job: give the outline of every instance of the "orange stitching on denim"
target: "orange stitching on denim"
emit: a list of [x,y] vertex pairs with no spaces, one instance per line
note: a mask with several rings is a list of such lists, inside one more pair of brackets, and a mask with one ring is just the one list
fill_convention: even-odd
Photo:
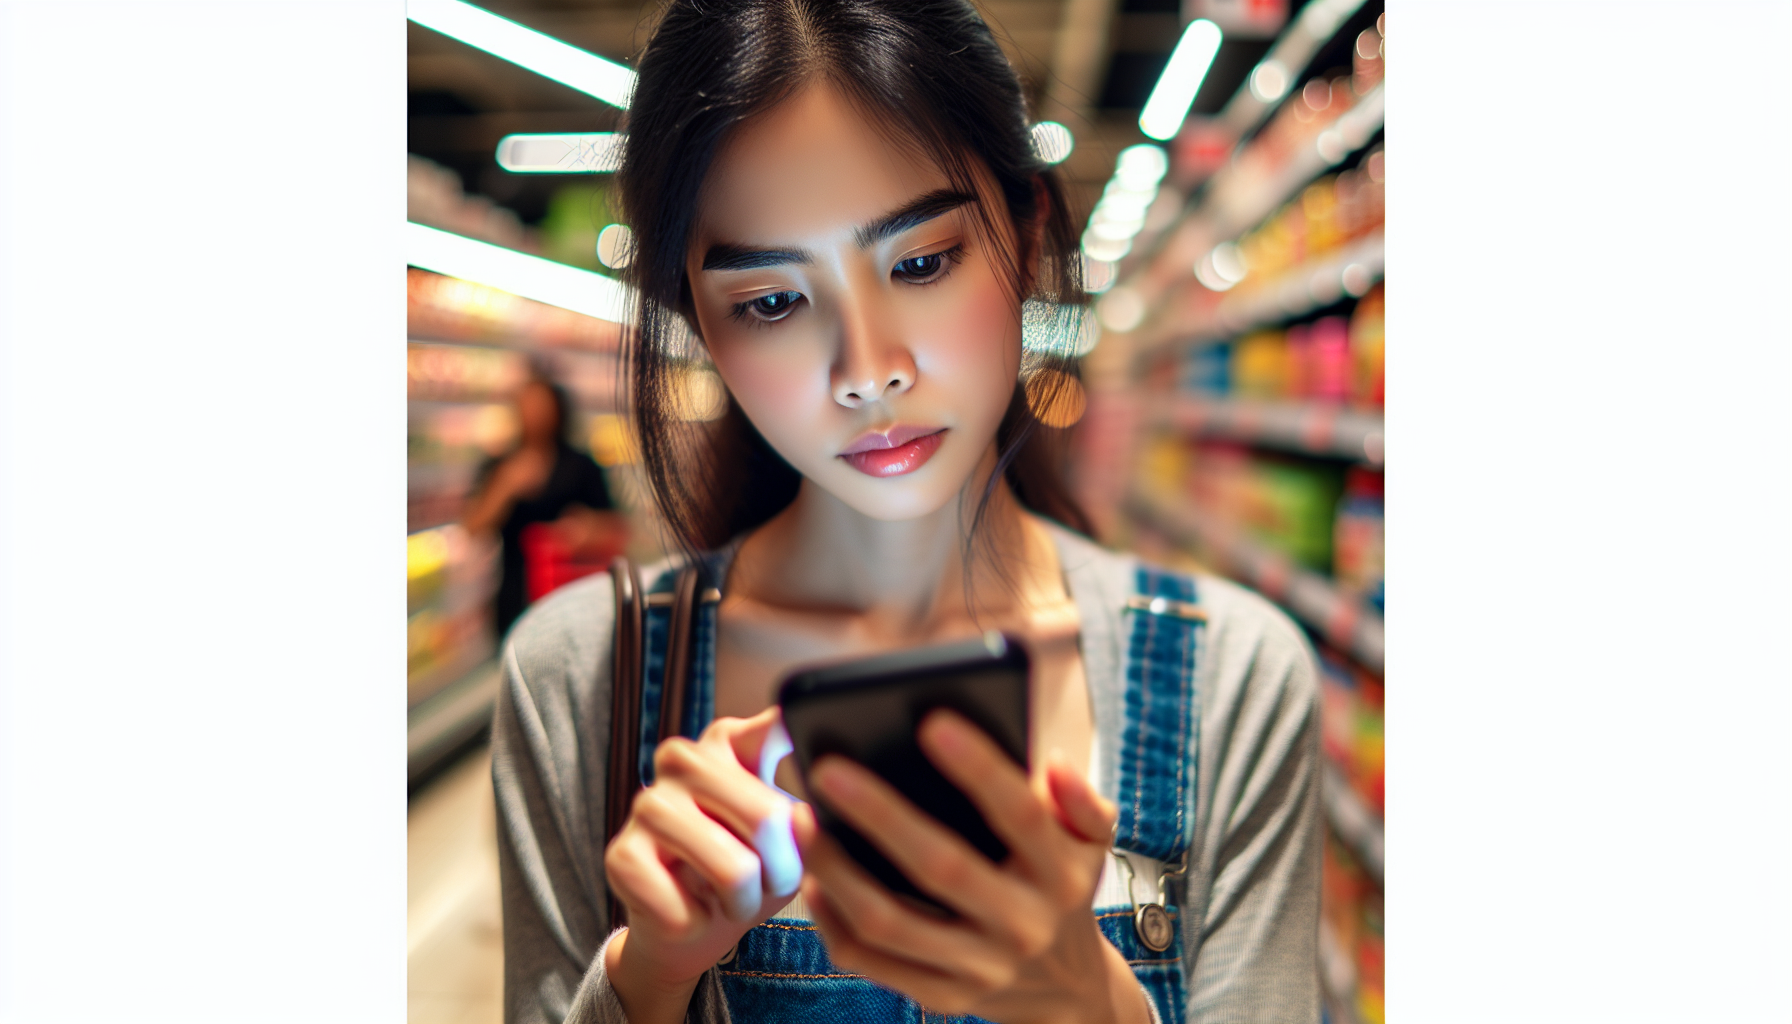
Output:
[[759,926],[763,927],[783,930],[816,931],[815,925],[802,925],[780,924],[768,920]]

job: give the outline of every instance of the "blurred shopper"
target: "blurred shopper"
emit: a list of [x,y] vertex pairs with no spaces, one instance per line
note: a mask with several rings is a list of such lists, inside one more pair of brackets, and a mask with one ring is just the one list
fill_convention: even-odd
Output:
[[539,370],[515,396],[515,410],[520,429],[519,445],[508,454],[490,460],[481,468],[461,523],[474,536],[487,536],[496,531],[502,543],[500,581],[495,600],[495,635],[501,638],[529,604],[528,563],[525,552],[524,531],[533,524],[550,524],[569,550],[583,550],[599,546],[622,531],[601,467],[586,453],[573,447],[566,438],[572,427],[572,404],[564,389]]

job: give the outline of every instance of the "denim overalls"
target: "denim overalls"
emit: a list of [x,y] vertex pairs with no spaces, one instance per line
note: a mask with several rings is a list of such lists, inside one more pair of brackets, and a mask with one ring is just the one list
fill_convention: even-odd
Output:
[[[1118,739],[1116,862],[1132,875],[1130,853],[1168,867],[1157,903],[1136,901],[1139,888],[1127,881],[1136,902],[1095,908],[1100,929],[1125,958],[1153,1000],[1162,1024],[1183,1024],[1186,999],[1184,961],[1187,952],[1177,902],[1166,890],[1185,859],[1193,824],[1194,777],[1198,762],[1198,705],[1195,688],[1195,662],[1201,622],[1191,578],[1141,566],[1127,607],[1124,712]],[[748,931],[719,972],[731,1017],[736,1024],[799,1020],[815,1024],[878,1022],[976,1021],[980,1018],[938,1014],[861,976],[842,972],[830,963],[817,930],[807,920],[775,918]],[[646,608],[640,778],[651,781],[671,612],[669,606],[649,601]],[[682,735],[696,738],[714,717],[716,608],[712,598],[699,604]],[[671,591],[676,573],[668,569],[647,589],[651,593]]]

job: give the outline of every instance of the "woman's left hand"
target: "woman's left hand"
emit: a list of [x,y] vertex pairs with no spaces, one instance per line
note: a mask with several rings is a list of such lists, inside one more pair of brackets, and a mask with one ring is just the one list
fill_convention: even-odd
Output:
[[870,771],[839,756],[821,759],[810,773],[809,784],[824,801],[928,894],[961,916],[948,920],[907,903],[872,878],[818,827],[808,807],[800,808],[794,822],[806,865],[802,892],[836,965],[904,993],[930,1009],[1003,1021],[1150,1021],[1145,995],[1118,951],[1102,936],[1090,905],[1109,849],[1116,812],[1076,771],[1056,758],[1032,781],[983,732],[956,714],[940,711],[928,716],[918,733],[923,750],[944,775],[967,794],[1011,852],[1000,866],[992,862],[950,829],[925,814]]

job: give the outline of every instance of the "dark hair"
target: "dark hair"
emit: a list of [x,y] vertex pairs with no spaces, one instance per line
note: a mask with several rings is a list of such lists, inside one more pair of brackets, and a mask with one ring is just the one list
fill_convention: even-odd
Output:
[[[993,178],[1006,210],[972,206],[1000,268],[1012,283],[1017,316],[1023,299],[1043,300],[1076,321],[1083,301],[1077,236],[1057,174],[1033,153],[1021,85],[986,24],[967,0],[671,0],[637,65],[638,77],[617,184],[636,248],[627,272],[639,304],[623,357],[646,477],[674,540],[689,551],[715,547],[769,519],[794,500],[801,477],[761,436],[730,396],[719,420],[696,424],[679,418],[681,387],[698,354],[688,332],[696,324],[685,265],[700,191],[715,152],[731,130],[812,82],[829,82],[864,112],[937,161],[955,190],[983,197],[979,171]],[[1075,360],[1060,343],[1027,354],[1012,402],[997,432],[999,462],[970,524],[974,539],[998,479],[1005,478],[1023,505],[1084,533],[1091,529],[1061,480],[1065,431],[1043,427],[1032,408],[1078,399]],[[1004,215],[1013,229],[1013,246],[999,226]]]

